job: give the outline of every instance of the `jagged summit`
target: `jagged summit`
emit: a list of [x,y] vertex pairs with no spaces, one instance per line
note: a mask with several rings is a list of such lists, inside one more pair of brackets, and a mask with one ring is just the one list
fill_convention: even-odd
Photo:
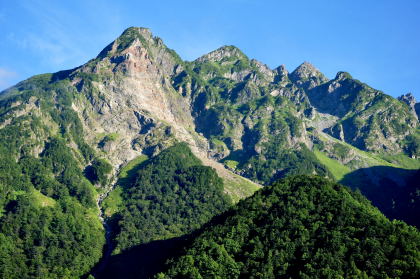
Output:
[[278,73],[278,74],[287,75],[288,75],[288,70],[287,70],[285,65],[283,64],[274,69],[274,71]]
[[[142,27],[130,27],[123,31],[121,35],[106,47],[99,53],[98,58],[103,58],[107,56],[114,55],[118,52],[120,52],[124,50],[130,46],[134,43],[140,41],[143,45],[147,45],[150,41],[154,39],[153,35],[150,30],[150,29]],[[159,38],[154,38],[157,39]]]
[[413,115],[418,119],[420,119],[420,103],[418,103],[413,95],[409,92],[398,97],[398,100],[405,103],[409,106],[411,110]]
[[398,97],[398,100],[405,102],[407,105],[411,106],[415,104],[416,104],[416,100],[414,96],[410,92],[405,94],[404,94]]
[[[181,70],[183,62],[176,52],[170,49],[164,44],[162,39],[153,35],[150,29],[142,27],[129,27],[117,38],[100,52],[98,56],[81,67],[79,71],[87,73],[101,74],[108,73],[120,73],[131,76],[141,75],[147,72],[155,76],[155,78],[167,78],[172,75],[175,74],[176,70]],[[159,77],[162,71],[166,77]]]
[[303,63],[298,66],[295,70],[302,69],[306,69],[312,71],[319,71],[313,64],[307,61],[304,61]]
[[300,65],[291,73],[289,75],[290,80],[298,85],[303,87],[306,89],[310,89],[315,87],[321,84],[328,82],[330,80],[314,66],[310,63],[305,61],[305,62]]
[[336,74],[335,80],[351,79],[353,78],[348,72],[340,71]]
[[293,80],[304,79],[309,79],[313,77],[317,77],[322,79],[326,81],[328,81],[328,79],[314,66],[310,63],[305,61],[294,70],[290,75]]
[[231,45],[225,45],[209,53],[202,56],[195,60],[197,62],[204,62],[208,61],[215,62],[221,62],[224,60],[243,59],[247,59],[248,61],[248,58],[240,49],[235,46]]

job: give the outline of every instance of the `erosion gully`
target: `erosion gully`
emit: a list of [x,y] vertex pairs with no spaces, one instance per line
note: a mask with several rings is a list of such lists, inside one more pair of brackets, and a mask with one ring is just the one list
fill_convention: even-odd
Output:
[[117,179],[118,178],[114,177],[109,185],[105,188],[104,192],[99,195],[96,201],[97,206],[99,210],[99,214],[98,216],[102,223],[105,231],[105,237],[106,241],[103,252],[102,257],[98,264],[96,265],[92,271],[92,273],[95,277],[103,272],[108,263],[111,256],[112,252],[115,248],[112,239],[112,227],[105,213],[105,209],[103,207],[103,202],[117,185]]

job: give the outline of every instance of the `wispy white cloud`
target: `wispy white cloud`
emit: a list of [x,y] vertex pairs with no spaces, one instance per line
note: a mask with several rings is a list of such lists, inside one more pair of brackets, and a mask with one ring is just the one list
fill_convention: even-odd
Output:
[[18,38],[14,37],[14,42],[20,47],[35,53],[41,57],[42,62],[55,68],[60,68],[67,64],[80,63],[80,59],[84,56],[83,47],[84,44],[68,31],[73,29],[71,25],[72,20],[75,16],[64,9],[58,8],[45,2],[36,0],[34,1],[20,1],[21,8],[34,18],[34,25],[29,28],[22,34]]
[[0,92],[3,88],[4,89],[9,86],[11,86],[12,81],[17,77],[17,73],[14,72],[4,68],[0,68]]
[[24,38],[16,43],[23,48],[32,50],[40,54],[45,63],[55,66],[59,66],[65,63],[73,60],[76,56],[82,55],[82,51],[76,47],[66,43],[67,40],[65,38],[55,37],[53,35],[46,37],[42,37],[35,34],[27,34]]
[[85,63],[90,59],[94,57],[121,32],[121,20],[125,20],[124,14],[118,8],[118,4],[110,0],[105,0],[101,3],[95,0],[76,0],[72,2],[48,0],[14,0],[10,6],[0,4],[0,33],[2,37],[0,44],[0,62],[1,73],[0,80],[0,91],[15,84],[20,80],[40,73],[51,72],[74,68]]

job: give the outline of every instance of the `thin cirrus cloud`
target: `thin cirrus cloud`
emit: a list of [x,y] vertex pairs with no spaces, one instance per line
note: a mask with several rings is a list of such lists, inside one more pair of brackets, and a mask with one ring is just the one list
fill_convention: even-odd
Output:
[[[64,3],[58,4],[52,0],[16,0],[16,2],[0,5],[0,29],[3,34],[3,38],[0,42],[0,60],[3,71],[0,86],[0,91],[12,85],[21,80],[37,74],[74,68],[86,62],[99,53],[102,47],[106,45],[121,32],[119,17],[112,14],[116,9],[98,7],[90,0],[79,1],[74,10],[68,7],[73,7],[73,3],[69,4]],[[91,10],[95,10],[95,15],[107,19],[105,24],[92,16]]]
[[[60,5],[48,3],[50,1],[28,0],[18,0],[19,11],[31,19],[31,25],[24,29],[20,29],[20,33],[9,35],[10,42],[19,48],[30,53],[38,59],[41,64],[40,68],[47,71],[56,71],[68,67],[75,67],[87,61],[93,54],[88,52],[97,41],[102,41],[104,36],[108,40],[115,36],[112,31],[116,28],[111,25],[118,25],[119,17],[112,14],[110,9],[103,9],[95,4],[93,8],[91,1],[78,1],[77,12],[72,11],[67,4]],[[91,10],[95,10],[95,14],[107,19],[107,24],[101,24],[101,21],[93,20]],[[88,32],[92,29],[97,30],[106,30],[112,34],[108,36],[94,32]],[[95,50],[95,54],[101,50]],[[95,28],[98,24],[100,28]]]
[[13,81],[17,76],[17,73],[16,73],[5,68],[0,68],[0,88],[5,88],[11,86]]
[[[60,35],[58,36],[51,35],[47,37],[41,37],[35,34],[30,33],[25,35],[23,39],[17,43],[21,47],[37,53],[41,58],[43,63],[51,65],[55,67],[61,66],[71,61],[76,57],[83,55],[82,51],[68,44],[68,40],[64,37]],[[52,30],[50,34],[54,33]]]
[[54,9],[45,5],[40,10],[40,2],[35,5],[30,2],[26,1],[21,4],[24,10],[36,18],[42,28],[35,28],[25,33],[21,39],[17,43],[21,47],[37,53],[42,59],[44,63],[58,66],[66,63],[83,54],[83,52],[78,43],[72,38],[67,35],[68,26],[62,24],[60,18],[66,17],[61,10]]

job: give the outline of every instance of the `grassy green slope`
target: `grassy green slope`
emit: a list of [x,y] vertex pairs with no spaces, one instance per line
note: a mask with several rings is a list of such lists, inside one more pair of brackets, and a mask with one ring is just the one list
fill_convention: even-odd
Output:
[[314,153],[317,158],[321,163],[325,165],[332,174],[334,178],[338,181],[344,178],[344,176],[350,172],[352,170],[337,160],[330,158],[324,153],[318,150],[314,150]]

